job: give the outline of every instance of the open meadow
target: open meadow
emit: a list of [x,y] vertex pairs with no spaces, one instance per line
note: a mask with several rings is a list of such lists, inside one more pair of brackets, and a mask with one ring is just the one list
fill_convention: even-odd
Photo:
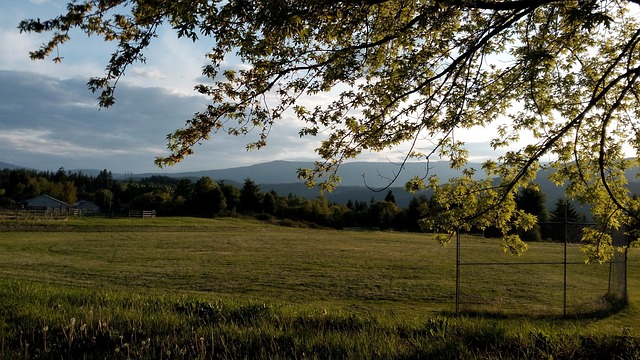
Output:
[[[368,231],[345,231],[290,228],[237,218],[71,219],[63,220],[1,221],[0,226],[0,329],[2,357],[53,358],[67,357],[178,358],[452,358],[461,357],[540,358],[589,358],[601,354],[617,354],[623,358],[640,358],[640,249],[631,249],[628,283],[631,306],[620,311],[576,313],[567,320],[557,316],[563,293],[557,287],[559,273],[540,266],[519,267],[513,278],[502,279],[507,271],[489,267],[474,272],[472,282],[466,277],[460,293],[486,304],[490,311],[455,317],[456,245],[439,246],[432,235]],[[558,256],[559,244],[533,243],[525,256],[515,259],[501,251],[497,240],[464,236],[464,242],[472,243],[473,260],[545,261]],[[606,272],[588,270],[587,265],[571,272],[570,299],[586,295],[601,299],[606,291]],[[495,299],[505,297],[500,291],[509,293],[514,299],[527,298],[529,302],[518,302],[501,317],[495,311],[510,304]],[[581,261],[579,248],[573,244],[569,250],[572,261]],[[534,304],[541,304],[543,310],[527,311]]]

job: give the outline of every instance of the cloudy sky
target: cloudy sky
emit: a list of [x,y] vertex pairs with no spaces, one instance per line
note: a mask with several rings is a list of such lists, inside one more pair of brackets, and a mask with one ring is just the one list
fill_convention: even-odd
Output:
[[[160,171],[153,163],[154,157],[167,155],[165,136],[183,125],[194,113],[205,108],[207,99],[196,94],[192,89],[198,83],[208,47],[206,38],[194,44],[185,39],[177,39],[171,28],[163,29],[147,51],[147,63],[132,66],[117,87],[115,106],[99,110],[95,94],[87,90],[86,81],[93,76],[101,76],[114,46],[97,38],[89,38],[80,33],[72,33],[70,42],[61,47],[58,54],[64,60],[57,64],[50,60],[30,61],[28,53],[47,40],[47,35],[20,34],[17,27],[20,20],[28,18],[48,19],[64,12],[67,0],[0,0],[2,8],[0,15],[0,161],[41,170],[72,169],[108,169],[114,172],[151,172],[160,173],[228,168],[276,160],[316,160],[314,150],[319,144],[319,138],[301,138],[297,135],[301,125],[292,117],[275,125],[270,134],[268,146],[263,150],[247,152],[244,146],[258,135],[241,138],[220,134],[195,149],[196,153],[180,164]],[[365,161],[397,161],[402,158],[402,152],[396,150],[381,154],[364,154],[358,159]],[[471,138],[468,144],[476,161],[495,155],[485,146],[481,148]]]

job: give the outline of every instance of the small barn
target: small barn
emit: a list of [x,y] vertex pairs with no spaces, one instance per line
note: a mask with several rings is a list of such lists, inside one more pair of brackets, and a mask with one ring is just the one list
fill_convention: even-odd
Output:
[[96,213],[100,211],[100,207],[96,204],[90,201],[85,200],[81,200],[76,203],[75,208],[83,213],[90,212]]
[[26,209],[31,210],[53,210],[61,212],[67,212],[74,207],[73,206],[60,200],[54,198],[48,195],[41,195],[25,202]]

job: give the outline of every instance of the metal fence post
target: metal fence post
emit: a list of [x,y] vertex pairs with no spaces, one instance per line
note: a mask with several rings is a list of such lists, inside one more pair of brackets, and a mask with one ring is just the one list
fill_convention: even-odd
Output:
[[624,255],[624,264],[623,262],[624,270],[624,287],[623,291],[624,291],[623,297],[624,305],[626,308],[629,304],[628,289],[628,252],[629,248],[628,244],[625,248]]
[[567,314],[567,253],[568,231],[568,199],[565,203],[564,226],[564,257],[563,262],[564,274],[563,287],[564,285],[563,292],[563,317],[566,318]]
[[460,232],[458,227],[456,230],[456,278],[455,301],[455,307],[456,315],[459,315],[459,308],[460,286]]

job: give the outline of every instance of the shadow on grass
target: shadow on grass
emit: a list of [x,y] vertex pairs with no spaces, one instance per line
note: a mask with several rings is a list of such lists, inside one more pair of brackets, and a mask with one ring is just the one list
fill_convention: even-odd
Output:
[[451,317],[462,316],[472,318],[482,318],[499,320],[514,319],[553,320],[595,320],[604,319],[620,313],[629,307],[629,301],[620,299],[611,299],[606,297],[599,301],[588,304],[583,304],[579,307],[568,308],[566,313],[558,314],[526,311],[522,312],[514,311],[510,312],[511,309],[495,310],[497,309],[469,309],[461,310],[456,313],[455,311],[444,311],[440,313],[443,316]]

